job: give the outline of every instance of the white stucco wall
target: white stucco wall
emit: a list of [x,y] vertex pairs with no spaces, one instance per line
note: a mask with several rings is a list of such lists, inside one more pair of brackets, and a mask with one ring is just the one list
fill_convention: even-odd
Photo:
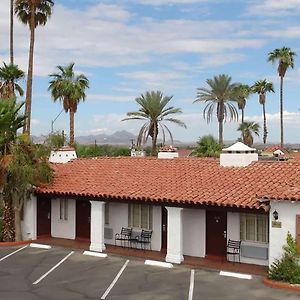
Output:
[[205,210],[201,209],[183,209],[182,215],[183,229],[183,254],[192,256],[201,257],[205,257],[206,239],[205,233],[206,227],[206,217]]
[[[240,213],[234,212],[228,212],[227,215],[227,242],[229,239],[236,240],[240,240]],[[268,265],[268,260],[251,258],[241,256],[241,262],[244,263],[254,264],[261,265]],[[242,245],[252,246],[255,247],[259,247],[268,248],[268,244],[251,242],[246,241],[242,241]],[[230,261],[235,259],[233,257],[229,257]]]
[[[280,258],[282,254],[282,246],[286,244],[287,233],[290,232],[295,239],[296,221],[296,215],[300,215],[300,202],[282,201],[270,201],[270,221],[269,225],[270,233],[270,265],[275,261],[273,260]],[[278,222],[281,222],[281,228],[272,228],[272,220],[274,222],[273,213],[275,209],[278,213]]]
[[31,195],[30,199],[26,200],[24,204],[24,217],[22,223],[21,221],[22,235],[22,239],[25,240],[30,240],[28,239],[35,240],[37,237],[37,202],[36,197],[35,195]]
[[68,199],[68,220],[60,220],[60,203],[59,199],[52,199],[51,204],[51,236],[53,237],[71,239],[75,239],[76,235],[76,203],[74,199]]

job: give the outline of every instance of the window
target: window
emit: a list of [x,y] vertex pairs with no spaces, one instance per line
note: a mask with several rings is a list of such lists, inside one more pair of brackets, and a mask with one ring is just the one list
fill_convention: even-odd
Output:
[[68,200],[66,199],[60,199],[60,220],[64,220],[64,221],[68,220]]
[[240,234],[241,240],[247,241],[251,241],[264,243],[268,243],[269,236],[268,219],[268,215],[243,214],[241,214],[240,225]]
[[142,228],[147,229],[152,229],[152,206],[139,204],[130,204],[129,207],[129,216],[128,223],[130,227]]
[[107,201],[105,204],[105,224],[109,224],[109,204]]

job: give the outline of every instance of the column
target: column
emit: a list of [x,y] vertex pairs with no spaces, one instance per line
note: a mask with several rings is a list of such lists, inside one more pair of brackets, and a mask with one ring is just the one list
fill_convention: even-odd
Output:
[[104,237],[104,220],[105,202],[97,201],[90,201],[91,205],[91,219],[90,224],[91,228],[90,233],[90,239],[91,241],[90,246],[90,250],[93,251],[101,252],[105,250]]
[[176,263],[179,264],[184,260],[183,255],[183,249],[182,226],[182,212],[183,208],[173,207],[166,207],[166,208],[168,212],[168,218],[167,241],[167,249],[166,262]]

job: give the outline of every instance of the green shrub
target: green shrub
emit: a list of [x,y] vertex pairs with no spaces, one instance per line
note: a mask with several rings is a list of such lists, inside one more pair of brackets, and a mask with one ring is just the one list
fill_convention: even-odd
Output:
[[293,284],[300,284],[300,261],[299,250],[295,240],[288,231],[286,242],[287,240],[287,244],[283,246],[284,253],[281,258],[276,260],[269,269],[268,274],[268,278],[276,281],[280,281],[287,282]]

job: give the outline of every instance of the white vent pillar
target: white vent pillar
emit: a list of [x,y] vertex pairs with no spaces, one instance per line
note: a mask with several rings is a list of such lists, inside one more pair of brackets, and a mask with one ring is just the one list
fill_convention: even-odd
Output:
[[183,208],[175,207],[166,207],[166,208],[168,212],[168,220],[167,243],[167,254],[165,259],[166,261],[167,262],[179,264],[184,260],[183,253],[183,245],[182,222],[182,212]]
[[105,202],[97,201],[90,201],[91,205],[91,219],[90,224],[91,228],[90,233],[90,239],[91,241],[90,246],[90,250],[92,251],[101,252],[105,250],[104,237],[105,209]]

